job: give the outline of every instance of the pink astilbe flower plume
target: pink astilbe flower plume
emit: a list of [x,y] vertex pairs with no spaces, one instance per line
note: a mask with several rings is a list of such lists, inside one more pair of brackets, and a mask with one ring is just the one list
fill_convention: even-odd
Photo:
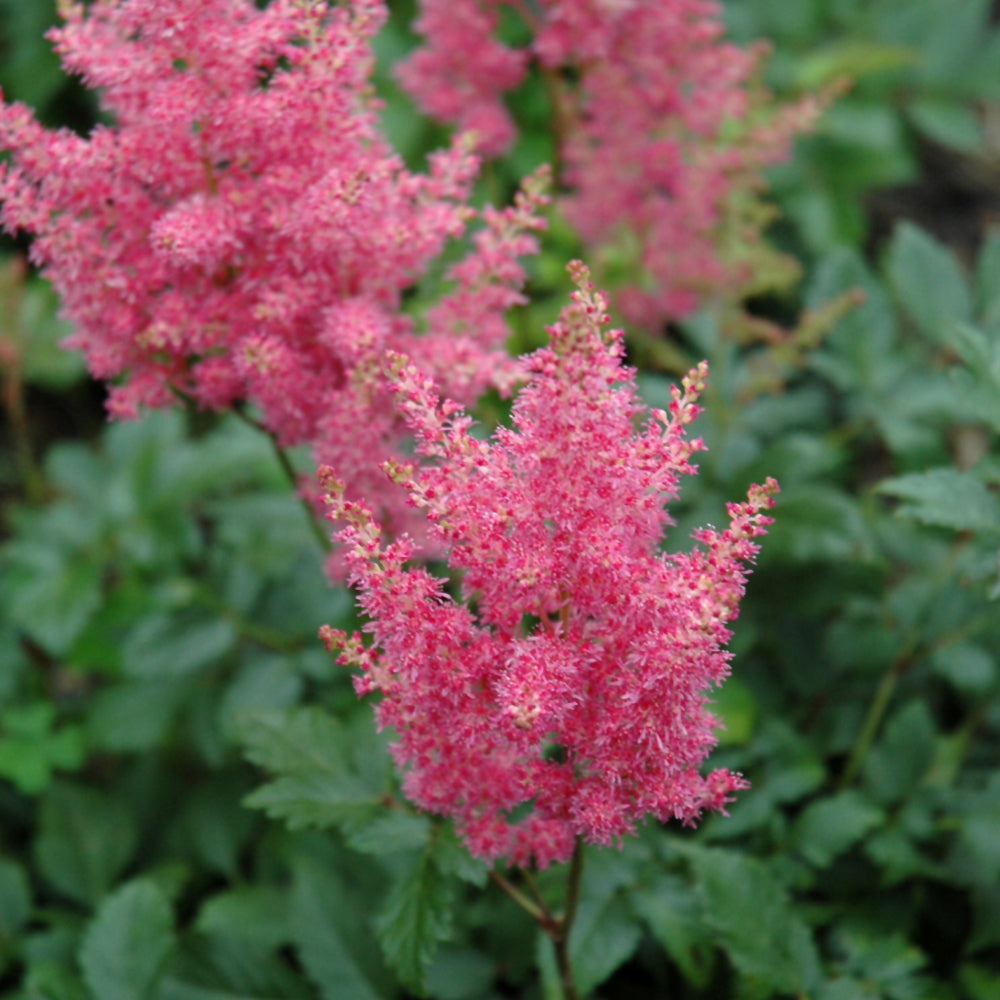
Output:
[[[563,209],[596,256],[631,277],[616,301],[628,320],[654,328],[691,312],[709,295],[749,286],[774,260],[763,252],[760,228],[770,217],[753,200],[765,186],[762,169],[788,156],[791,138],[810,127],[832,95],[819,95],[780,107],[759,84],[764,47],[742,48],[725,40],[720,4],[707,0],[420,0],[416,29],[425,41],[398,70],[401,81],[426,112],[477,134],[484,155],[504,153],[517,134],[503,100],[535,64],[547,83],[562,160]],[[508,47],[497,36],[503,10],[520,20],[531,36],[524,48]]]
[[729,505],[729,527],[697,532],[698,548],[670,556],[660,551],[662,535],[672,522],[666,510],[702,443],[688,435],[708,373],[703,363],[675,389],[669,411],[647,411],[636,394],[633,371],[622,364],[622,333],[607,330],[606,300],[592,290],[583,264],[571,267],[579,290],[550,332],[551,344],[521,360],[526,383],[514,403],[511,428],[500,427],[489,441],[473,436],[470,419],[456,403],[441,401],[431,381],[403,358],[393,361],[393,390],[417,441],[417,461],[386,467],[431,524],[430,531],[446,554],[460,596],[422,567],[407,565],[417,548],[407,536],[386,544],[368,508],[347,499],[332,470],[326,473],[332,516],[348,522],[339,534],[371,638],[324,629],[327,645],[341,649],[341,663],[359,667],[358,693],[381,692],[376,720],[397,733],[392,753],[404,773],[404,793],[421,808],[452,817],[474,855],[540,866],[570,858],[577,837],[605,845],[633,832],[645,816],[694,823],[705,809],[722,810],[734,791],[748,786],[741,776],[721,769],[703,777],[699,769],[716,742],[708,692],[729,673],[728,622],[734,618],[777,485],[752,486],[747,501]]
[[377,463],[398,453],[401,425],[388,401],[381,359],[386,350],[401,351],[456,398],[471,402],[487,386],[511,383],[504,310],[517,301],[524,276],[517,257],[535,250],[534,232],[543,227],[544,175],[529,179],[515,207],[486,211],[478,243],[454,270],[455,289],[441,306],[440,322],[420,331],[403,310],[403,298],[478,213],[467,205],[479,164],[466,137],[430,157],[426,173],[410,172],[381,133],[371,84],[372,38],[387,16],[381,0],[352,0],[338,6],[322,0],[275,0],[260,11],[252,0],[98,0],[60,5],[66,23],[50,34],[65,66],[99,91],[109,121],[87,136],[45,130],[22,105],[0,105],[0,147],[11,152],[10,163],[0,168],[0,222],[33,234],[32,258],[53,282],[75,330],[68,344],[85,352],[94,377],[113,381],[108,410],[115,416],[134,416],[141,406],[167,406],[179,393],[216,410],[253,402],[282,446],[309,444],[317,460],[340,468],[354,495],[366,494],[389,524],[406,518],[406,508],[389,494]]

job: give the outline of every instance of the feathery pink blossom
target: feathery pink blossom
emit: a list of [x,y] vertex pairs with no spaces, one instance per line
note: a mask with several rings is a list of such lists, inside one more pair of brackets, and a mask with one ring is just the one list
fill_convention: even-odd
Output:
[[[399,70],[400,79],[424,110],[444,121],[477,131],[483,153],[495,156],[510,147],[517,131],[502,99],[524,79],[532,59],[547,81],[562,160],[563,210],[597,257],[617,261],[613,268],[629,273],[630,280],[615,299],[629,321],[654,328],[693,311],[707,295],[747,283],[752,278],[749,252],[726,254],[719,235],[726,225],[739,229],[738,241],[752,245],[760,241],[756,220],[741,220],[733,208],[765,187],[761,169],[786,157],[792,136],[809,128],[820,112],[825,98],[811,98],[780,108],[757,84],[764,48],[742,48],[724,40],[720,6],[708,0],[421,0],[415,27],[426,41]],[[506,46],[495,37],[503,8],[519,17],[532,34],[525,49]]]
[[583,264],[572,268],[579,289],[550,332],[551,344],[521,360],[527,381],[514,403],[511,428],[501,427],[488,442],[473,434],[470,419],[458,404],[440,399],[430,380],[402,358],[395,358],[393,389],[417,441],[417,461],[386,468],[428,518],[431,533],[445,552],[459,596],[424,568],[407,565],[417,548],[407,536],[385,544],[368,508],[346,499],[332,469],[326,472],[331,515],[348,523],[339,534],[371,638],[324,629],[327,646],[341,648],[341,662],[362,669],[355,683],[360,694],[379,692],[377,723],[395,730],[394,757],[404,773],[404,792],[418,807],[452,817],[475,856],[543,866],[570,857],[577,837],[605,845],[631,833],[646,816],[694,823],[705,809],[722,810],[734,791],[748,786],[741,776],[721,769],[703,777],[698,770],[716,742],[708,692],[729,673],[728,622],[735,617],[777,483],[751,487],[747,502],[729,504],[729,527],[697,532],[698,548],[673,556],[660,552],[661,537],[671,522],[665,505],[678,496],[680,477],[697,471],[691,460],[703,442],[687,437],[708,372],[703,362],[675,389],[669,411],[646,411],[636,394],[633,371],[622,364],[622,333],[607,330],[606,300],[590,286]]
[[456,398],[472,402],[488,385],[510,385],[504,311],[517,300],[524,276],[517,257],[535,250],[534,232],[543,227],[544,177],[531,178],[515,207],[486,211],[477,245],[454,270],[454,287],[424,331],[403,311],[403,299],[439,257],[448,240],[463,233],[477,213],[467,205],[479,164],[466,137],[430,157],[426,174],[409,171],[381,133],[371,82],[371,41],[387,15],[381,0],[352,0],[343,4],[275,0],[262,10],[251,0],[98,0],[61,5],[66,24],[50,33],[65,67],[99,90],[109,121],[84,138],[65,130],[49,133],[20,105],[0,106],[0,147],[12,153],[0,176],[1,223],[33,234],[32,258],[52,281],[75,328],[68,344],[85,352],[94,377],[114,382],[108,404],[112,416],[133,417],[141,407],[170,405],[179,393],[216,410],[253,402],[282,445],[310,444],[317,462],[337,465],[355,495],[366,494],[389,524],[406,517],[406,509],[389,495],[377,463],[397,453],[401,429],[381,374],[384,351],[401,351]]

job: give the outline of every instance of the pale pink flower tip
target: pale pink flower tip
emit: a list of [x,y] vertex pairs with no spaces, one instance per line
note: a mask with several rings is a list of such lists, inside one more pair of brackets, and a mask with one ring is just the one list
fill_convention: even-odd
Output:
[[415,549],[406,537],[387,545],[366,506],[348,501],[332,472],[325,481],[333,514],[348,523],[340,535],[361,606],[368,616],[368,640],[325,629],[327,645],[341,649],[341,662],[359,668],[358,692],[381,692],[376,719],[396,732],[393,754],[404,773],[404,791],[419,807],[452,817],[474,855],[542,866],[569,858],[578,837],[603,845],[622,840],[646,817],[694,823],[705,810],[721,810],[747,781],[722,769],[702,778],[700,767],[716,742],[708,695],[729,673],[728,622],[736,617],[748,570],[778,487],[773,480],[751,488],[747,501],[729,505],[729,527],[698,532],[701,544],[689,553],[665,555],[659,546],[671,521],[664,506],[678,496],[680,477],[697,471],[691,460],[703,444],[686,436],[708,373],[702,363],[677,388],[669,411],[648,412],[636,394],[633,371],[622,365],[622,332],[606,329],[606,300],[591,288],[585,266],[572,264],[577,290],[550,333],[551,345],[520,360],[528,381],[514,403],[511,428],[500,427],[489,441],[475,435],[463,408],[439,400],[432,382],[398,355],[390,365],[398,406],[417,439],[416,461],[386,469],[425,515],[454,575],[456,592],[421,567],[407,565]]

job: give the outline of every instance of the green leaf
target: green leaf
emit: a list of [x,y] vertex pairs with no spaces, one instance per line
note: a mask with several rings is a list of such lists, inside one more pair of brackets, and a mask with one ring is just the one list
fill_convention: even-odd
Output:
[[144,1000],[151,995],[154,984],[161,974],[166,957],[174,947],[173,914],[168,900],[152,882],[137,880],[124,885],[104,901],[86,932],[80,950],[80,962],[86,982],[94,995],[102,1000]]
[[742,976],[753,986],[779,993],[807,994],[814,989],[820,977],[818,953],[808,928],[793,909],[784,889],[760,860],[718,849],[700,849],[691,852],[690,857],[702,896],[706,921],[718,936],[718,942]]
[[269,656],[264,658],[245,660],[239,671],[227,687],[220,708],[220,723],[226,733],[235,739],[239,738],[243,721],[256,716],[265,711],[279,711],[293,706],[300,700],[303,689],[303,680],[291,658],[284,656]]
[[976,275],[976,289],[979,315],[985,327],[995,333],[1000,320],[1000,230],[994,229],[987,234],[978,256]]
[[862,839],[870,831],[882,823],[885,817],[884,811],[866,799],[863,794],[855,790],[849,790],[839,794],[813,802],[798,816],[790,834],[790,844],[815,867],[823,868]]
[[919,132],[929,139],[940,144],[965,153],[977,153],[983,146],[983,129],[978,115],[964,103],[924,97],[912,101],[906,108],[907,115]]
[[84,905],[92,906],[99,902],[131,859],[137,839],[135,824],[131,813],[123,803],[96,790],[74,785],[60,785],[52,788],[42,800],[39,835],[35,842],[36,859],[42,874],[60,893]]
[[415,858],[409,869],[394,884],[376,926],[379,940],[387,962],[407,988],[423,996],[427,968],[435,955],[440,942],[450,936],[452,929],[452,911],[456,894],[456,883],[453,877],[442,873],[433,842]]
[[301,977],[290,970],[287,963],[277,955],[248,947],[246,940],[240,937],[193,935],[184,940],[155,994],[155,1000],[315,1000],[315,994]]
[[876,996],[887,996],[892,998],[919,997],[926,996],[913,975],[927,964],[926,956],[901,933],[887,933],[859,921],[849,921],[833,929],[832,933],[834,948],[846,956],[845,971],[852,973],[876,989]]
[[0,953],[6,943],[11,941],[27,922],[30,916],[32,899],[29,881],[23,868],[12,861],[0,859]]
[[427,843],[431,834],[431,821],[426,815],[387,809],[383,813],[376,815],[372,821],[350,831],[346,838],[348,845],[356,851],[382,856],[400,851],[422,849]]
[[433,848],[435,863],[443,874],[452,875],[479,888],[485,887],[489,874],[489,866],[483,861],[472,856],[464,842],[458,837],[450,823],[443,821],[439,821],[435,824],[433,836]]
[[483,953],[472,949],[443,946],[428,971],[427,978],[428,994],[438,1000],[468,1000],[472,998],[497,996],[491,990],[497,971],[495,962]]
[[614,892],[600,897],[581,899],[569,942],[570,961],[581,995],[588,995],[609,977],[635,953],[641,938],[641,926],[622,893]]
[[236,632],[232,623],[225,620],[207,620],[194,613],[190,615],[157,615],[146,618],[134,628],[125,641],[122,653],[124,671],[138,679],[172,678],[181,676],[215,664],[226,655],[236,641]]
[[697,989],[705,989],[711,978],[713,953],[711,936],[704,922],[700,898],[695,889],[676,875],[662,875],[651,884],[639,886],[631,895],[632,905],[656,939],[683,973],[685,980]]
[[[53,389],[64,389],[86,377],[86,367],[82,354],[64,349],[60,343],[72,332],[70,324],[57,316],[58,298],[48,281],[37,278],[29,278],[22,287],[16,324],[22,332],[20,345],[23,349],[23,366],[25,381]],[[21,81],[25,83],[39,72],[38,62],[31,64],[30,71],[21,74]],[[4,84],[5,99],[13,99],[12,91]],[[39,58],[51,59],[51,54],[46,48],[45,56],[40,50]],[[28,103],[37,106],[29,97]]]
[[714,695],[713,713],[723,722],[717,733],[719,747],[746,745],[753,735],[760,710],[760,705],[752,689],[738,678],[732,677]]
[[253,947],[265,950],[282,947],[289,943],[290,933],[288,922],[289,904],[287,892],[273,886],[251,884],[236,887],[213,896],[202,905],[194,924],[195,930],[210,936],[215,934],[244,939]]
[[926,335],[939,344],[949,344],[953,338],[952,329],[956,323],[968,322],[972,317],[972,295],[960,265],[951,250],[912,223],[904,222],[899,225],[889,249],[887,265],[890,280],[899,302],[917,325]]
[[364,952],[349,935],[350,929],[344,927],[345,921],[356,922],[356,913],[344,908],[347,901],[345,888],[329,866],[319,865],[307,858],[300,858],[295,861],[291,908],[291,927],[296,951],[308,975],[317,985],[324,1000],[380,1000],[385,994],[379,991],[361,961]]
[[188,684],[173,678],[138,681],[126,681],[100,690],[93,695],[88,704],[87,729],[90,742],[96,747],[118,752],[145,751],[164,743],[182,703],[190,691]]
[[246,785],[241,775],[223,772],[214,776],[195,791],[187,796],[178,816],[177,832],[204,869],[222,874],[233,883],[239,879],[241,860],[258,820],[256,816],[243,807],[240,801],[240,787]]
[[10,621],[22,629],[41,647],[56,656],[64,655],[102,602],[101,585],[104,567],[97,555],[81,547],[74,551],[60,546],[55,539],[45,543],[26,537],[7,543],[0,552],[0,600]]
[[982,646],[970,640],[963,640],[953,644],[937,648],[932,655],[931,660],[935,672],[949,681],[955,689],[971,698],[980,697],[988,694],[996,688],[998,677],[1000,673],[995,656]]
[[927,705],[922,700],[912,700],[896,711],[889,720],[880,741],[868,754],[864,762],[863,771],[868,786],[874,796],[884,805],[892,805],[911,795],[914,789],[926,774],[934,759],[937,729]]
[[904,500],[896,512],[901,517],[912,518],[926,524],[993,536],[1000,535],[1000,502],[982,482],[970,473],[948,467],[895,477],[882,481],[877,487],[880,492]]
[[969,795],[962,816],[962,821],[949,865],[959,874],[962,881],[970,885],[996,886],[1000,877],[1000,837],[996,834],[1000,827],[1000,775],[994,774],[981,792]]
[[795,83],[805,90],[815,90],[844,76],[854,80],[869,76],[893,72],[913,65],[919,60],[919,53],[913,49],[865,39],[847,39],[825,47],[800,58],[795,76]]
[[242,727],[246,756],[254,763],[276,774],[277,779],[259,788],[246,798],[246,805],[264,810],[270,817],[285,820],[291,829],[310,827],[340,827],[349,833],[369,823],[385,808],[383,790],[371,786],[358,775],[347,770],[349,741],[340,723],[320,710],[310,707],[287,714],[266,713],[255,716]]
[[86,760],[82,728],[71,725],[53,730],[56,713],[54,704],[39,701],[9,707],[0,714],[0,775],[9,779],[25,794],[37,794],[49,786],[54,769],[77,770]]
[[24,981],[25,993],[16,995],[16,1000],[34,1000],[39,997],[48,1000],[94,1000],[93,996],[76,973],[65,966],[53,960],[45,960],[33,964],[27,972]]
[[937,343],[948,344],[952,341],[954,324],[970,321],[972,313],[972,296],[964,274],[953,252],[930,235],[912,224],[904,222],[898,226],[888,253],[887,265],[889,277],[898,300],[921,330]]

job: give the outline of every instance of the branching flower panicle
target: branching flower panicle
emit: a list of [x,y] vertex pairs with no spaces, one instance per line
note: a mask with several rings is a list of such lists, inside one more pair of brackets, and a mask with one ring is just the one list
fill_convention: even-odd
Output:
[[526,382],[514,404],[511,428],[500,427],[489,442],[476,437],[462,407],[440,399],[432,381],[401,357],[390,368],[398,404],[417,440],[416,460],[387,469],[425,514],[453,572],[459,596],[425,569],[408,565],[415,546],[407,537],[386,544],[367,507],[347,500],[332,471],[326,472],[332,516],[348,522],[340,535],[371,639],[325,629],[327,644],[341,649],[341,662],[357,667],[359,693],[381,692],[377,721],[397,734],[393,750],[408,797],[425,809],[452,817],[475,855],[541,865],[570,858],[577,837],[605,845],[633,832],[646,815],[692,823],[707,809],[721,810],[745,780],[722,769],[703,778],[698,769],[716,742],[708,692],[729,674],[728,633],[778,485],[753,486],[746,502],[729,505],[729,527],[698,532],[701,548],[668,556],[659,547],[682,476],[698,471],[692,460],[703,442],[688,435],[708,373],[702,363],[674,391],[669,410],[648,412],[636,394],[633,371],[623,365],[622,332],[608,330],[607,301],[589,285],[587,269],[576,263],[571,270],[578,289],[550,333],[551,345],[521,360]]
[[64,25],[50,33],[65,66],[99,92],[109,123],[84,136],[45,130],[21,104],[0,106],[0,145],[12,154],[0,177],[3,226],[33,234],[32,257],[50,278],[75,329],[68,343],[84,352],[95,377],[113,382],[108,410],[121,418],[174,402],[178,393],[217,410],[252,402],[281,446],[311,445],[317,462],[335,464],[355,495],[366,495],[387,523],[405,522],[406,509],[388,493],[378,463],[398,453],[400,429],[381,376],[383,352],[400,350],[456,398],[471,403],[488,386],[512,383],[504,311],[517,300],[525,276],[517,258],[533,251],[545,200],[543,176],[530,179],[517,205],[504,212],[487,209],[478,243],[454,270],[455,288],[421,332],[403,310],[403,298],[477,214],[468,204],[479,163],[467,136],[430,157],[426,174],[409,171],[380,131],[371,81],[373,37],[387,16],[381,0],[351,0],[345,4],[276,0],[260,10],[253,0],[100,0],[63,4]]
[[[429,114],[477,133],[484,155],[497,155],[509,148],[517,133],[503,100],[535,64],[547,83],[563,167],[559,180],[568,193],[561,203],[570,221],[610,270],[629,274],[616,303],[630,321],[652,328],[691,312],[708,296],[752,285],[755,260],[772,259],[761,251],[761,228],[770,216],[750,208],[765,185],[762,170],[788,155],[791,137],[810,128],[832,95],[818,95],[779,107],[760,84],[764,47],[743,48],[725,40],[720,5],[712,0],[560,0],[421,0],[415,28],[426,41],[399,70],[402,82]],[[524,48],[511,48],[497,38],[502,9],[507,8],[530,30],[530,40]]]

